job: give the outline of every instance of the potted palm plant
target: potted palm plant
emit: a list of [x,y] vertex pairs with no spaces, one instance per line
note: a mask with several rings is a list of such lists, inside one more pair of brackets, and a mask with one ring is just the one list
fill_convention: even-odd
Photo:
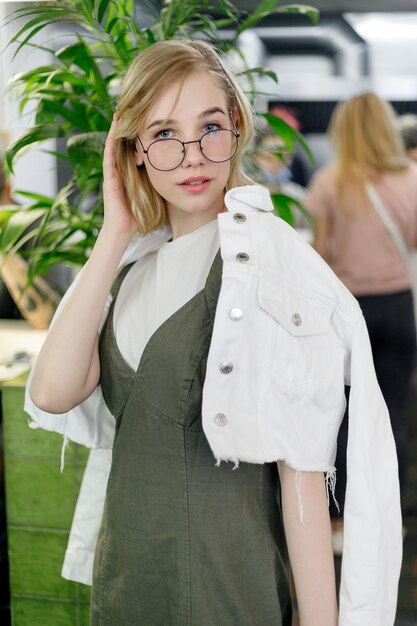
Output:
[[[155,42],[181,36],[208,38],[225,52],[235,51],[242,57],[238,44],[240,35],[273,13],[302,13],[315,22],[319,16],[316,10],[306,5],[279,5],[279,0],[263,0],[251,14],[238,9],[228,0],[218,0],[215,6],[208,0],[164,0],[161,7],[149,3],[146,24],[141,23],[134,0],[54,0],[47,2],[32,3],[12,13],[9,20],[23,19],[24,24],[8,44],[16,46],[15,55],[34,45],[34,36],[52,24],[65,24],[66,32],[74,30],[73,42],[57,50],[48,48],[54,59],[51,63],[14,76],[10,85],[19,99],[21,112],[29,103],[35,106],[35,124],[14,141],[7,150],[6,159],[10,172],[21,154],[35,145],[50,139],[57,139],[61,149],[54,152],[56,158],[69,166],[70,177],[53,198],[44,195],[17,191],[26,203],[18,208],[6,207],[1,215],[0,254],[18,250],[25,239],[31,239],[29,270],[29,281],[58,262],[79,266],[86,261],[102,224],[103,206],[101,193],[102,155],[106,135],[110,126],[121,75],[133,57]],[[292,150],[295,141],[299,141],[308,150],[301,136],[280,118],[265,113],[268,124],[279,135],[286,150]],[[256,74],[267,75],[272,80],[277,81],[275,74],[266,68],[252,68],[244,66],[241,72],[253,97],[255,93],[254,78]],[[281,194],[274,194],[273,199],[278,213],[291,222],[291,207],[298,203]],[[226,41],[222,38],[222,30],[226,26],[234,35]]]

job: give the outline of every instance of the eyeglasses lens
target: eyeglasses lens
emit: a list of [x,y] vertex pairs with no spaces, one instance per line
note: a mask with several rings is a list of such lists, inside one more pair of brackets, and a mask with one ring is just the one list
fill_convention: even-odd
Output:
[[[213,162],[224,162],[230,160],[236,152],[237,148],[237,138],[233,132],[227,129],[222,129],[211,131],[203,135],[200,141],[201,150],[205,158]],[[182,163],[184,155],[184,146],[179,140],[173,139],[168,139],[164,140],[159,140],[151,144],[148,148],[148,159],[152,166],[161,171],[167,171],[175,169]]]
[[148,147],[148,158],[152,166],[161,171],[166,171],[174,169],[180,165],[183,159],[184,148],[181,142],[175,139],[168,139],[164,140],[160,140],[153,143]]
[[209,160],[213,162],[224,162],[230,160],[235,154],[237,147],[237,139],[233,132],[225,129],[217,130],[205,134],[201,140],[201,149],[204,156]]

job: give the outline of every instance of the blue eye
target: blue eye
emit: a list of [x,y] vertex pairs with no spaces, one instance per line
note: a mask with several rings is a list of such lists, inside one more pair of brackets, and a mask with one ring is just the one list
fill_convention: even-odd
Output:
[[217,123],[206,123],[204,127],[205,132],[210,132],[215,130],[219,130],[221,127],[221,125]]
[[172,131],[168,129],[163,129],[156,134],[156,138],[159,139],[167,139],[171,138],[171,135]]

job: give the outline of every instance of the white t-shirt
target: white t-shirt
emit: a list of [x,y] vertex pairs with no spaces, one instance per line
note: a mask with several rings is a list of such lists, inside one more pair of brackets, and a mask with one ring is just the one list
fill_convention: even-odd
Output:
[[217,218],[215,220],[186,235],[165,243],[156,251],[150,253],[130,269],[122,284],[116,301],[113,322],[117,344],[124,359],[133,370],[137,369],[144,349],[149,339],[157,329],[162,324],[196,294],[203,289],[212,263],[220,245]]

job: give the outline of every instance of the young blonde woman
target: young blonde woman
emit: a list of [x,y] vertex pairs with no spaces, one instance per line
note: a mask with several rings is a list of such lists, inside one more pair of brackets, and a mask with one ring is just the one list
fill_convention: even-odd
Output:
[[[416,338],[410,266],[407,259],[407,251],[412,251],[417,246],[417,168],[405,155],[391,106],[373,93],[364,93],[342,104],[336,109],[330,124],[330,135],[336,154],[335,163],[319,172],[314,178],[305,201],[316,217],[317,226],[314,246],[358,300],[368,326],[378,380],[389,410],[397,447],[401,486],[405,479],[407,430],[406,408],[411,376],[415,360]],[[394,234],[380,214],[380,203],[394,223]]]
[[[91,257],[59,309],[29,382],[26,406],[35,424],[96,449],[113,447],[110,473],[94,562],[91,625],[202,626],[291,626],[288,552],[295,581],[301,626],[393,625],[401,554],[401,527],[395,452],[386,409],[375,379],[365,326],[358,305],[317,254],[274,214],[267,189],[251,185],[241,170],[241,160],[253,134],[252,118],[245,96],[212,47],[199,41],[158,43],[139,55],[128,71],[104,155],[105,220]],[[344,410],[344,382],[352,384],[352,417],[349,503],[351,514],[338,617],[328,509],[328,491],[334,481],[335,441]],[[97,506],[94,479],[86,475],[77,514],[90,515],[86,501]],[[83,538],[79,528],[72,531],[78,547]]]

